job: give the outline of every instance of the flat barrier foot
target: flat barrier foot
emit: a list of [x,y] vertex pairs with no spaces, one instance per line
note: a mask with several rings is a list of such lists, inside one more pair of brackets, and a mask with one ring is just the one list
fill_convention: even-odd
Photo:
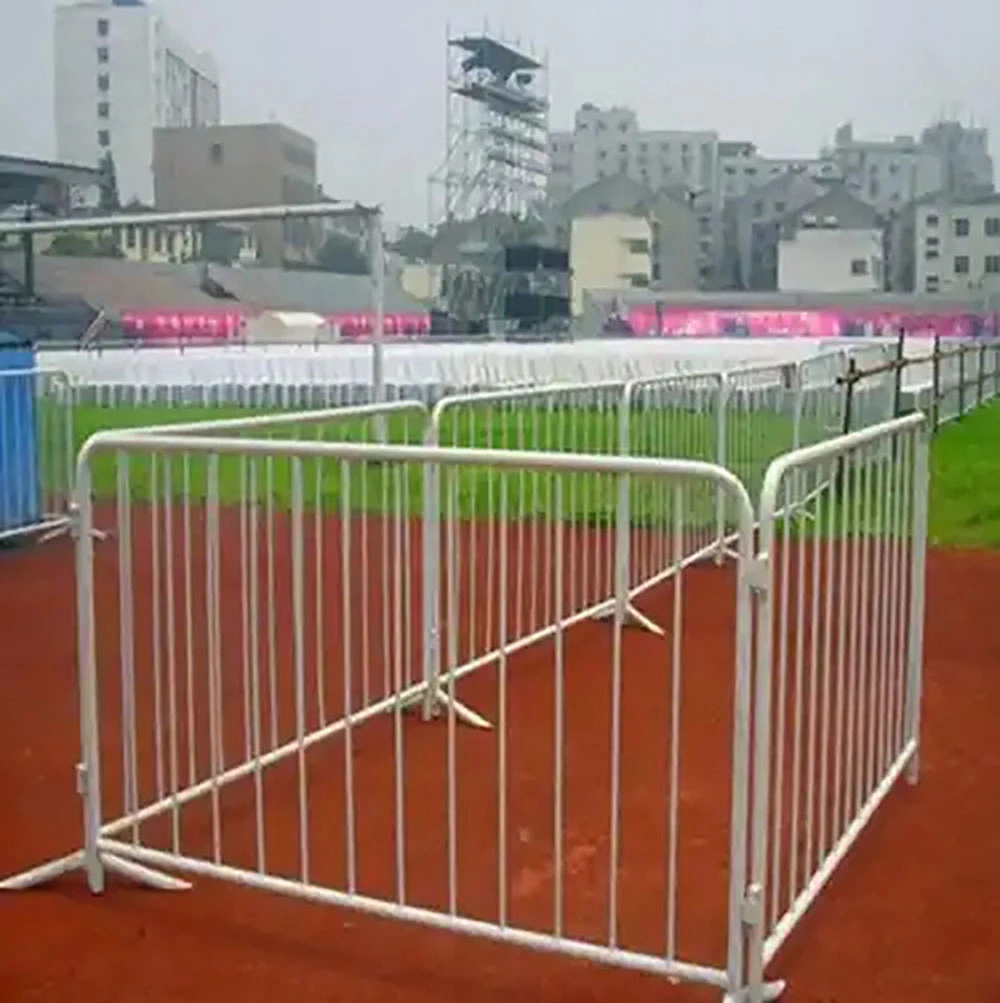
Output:
[[[766,1003],[776,1000],[783,994],[786,988],[786,983],[783,979],[763,984],[760,999]],[[752,994],[746,989],[737,993],[727,992],[723,997],[722,1003],[754,1003]]]
[[[664,637],[665,633],[663,628],[637,609],[629,602],[625,608],[623,619],[623,626],[628,627],[642,629],[657,636]],[[594,619],[601,620],[613,620],[615,616],[615,610],[613,606],[594,615]]]
[[177,891],[190,890],[192,886],[189,882],[155,870],[105,851],[101,856],[102,862],[106,870],[139,884],[163,891]]
[[78,851],[67,856],[48,862],[30,870],[0,881],[0,891],[18,891],[25,890],[43,885],[74,871],[83,869],[83,851]]
[[419,706],[424,720],[436,719],[453,711],[457,720],[468,726],[484,730],[491,730],[493,726],[490,721],[457,700],[453,700],[446,692],[439,690],[428,699],[426,692],[417,693],[402,703],[405,708]]
[[[99,853],[101,864],[105,871],[116,874],[137,884],[164,891],[188,890],[192,887],[190,883],[129,860],[105,850]],[[42,886],[75,871],[86,872],[85,854],[81,850],[0,882],[0,891],[22,891]]]

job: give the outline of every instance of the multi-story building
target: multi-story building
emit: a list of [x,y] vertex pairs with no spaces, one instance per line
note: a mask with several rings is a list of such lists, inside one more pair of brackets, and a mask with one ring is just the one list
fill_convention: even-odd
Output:
[[821,181],[800,170],[790,171],[774,176],[759,186],[750,189],[741,197],[729,200],[724,211],[725,252],[722,268],[722,279],[730,288],[748,290],[772,290],[777,288],[778,272],[778,245],[781,234],[781,223],[785,217],[822,196],[831,182]]
[[919,293],[944,294],[968,290],[1000,291],[1000,192],[960,199],[941,194],[919,201],[914,207],[914,269],[915,291]]
[[653,234],[650,221],[644,217],[627,213],[605,213],[597,216],[582,216],[572,220],[570,242],[572,315],[578,317],[583,313],[585,293],[595,291],[622,291],[649,287],[652,277],[652,260]]
[[815,180],[833,181],[841,178],[841,172],[834,160],[828,157],[806,158],[775,158],[762,156],[754,143],[747,141],[721,141],[719,145],[720,181],[720,192],[723,204],[731,200],[741,198],[753,189],[761,186],[786,173],[800,173]]
[[957,196],[977,194],[986,189],[992,190],[994,183],[994,165],[989,152],[988,129],[980,127],[966,126],[954,121],[942,121],[924,129],[921,135],[922,148],[938,153],[943,163],[943,189]]
[[789,213],[781,220],[777,259],[777,290],[784,292],[827,292],[862,293],[883,291],[885,284],[885,249],[882,218],[874,207],[852,195],[841,183],[832,184],[818,198]]
[[697,264],[702,285],[713,285],[721,250],[721,203],[719,191],[719,139],[716,131],[642,130],[633,109],[621,107],[603,109],[588,103],[577,110],[572,132],[554,132],[550,138],[550,202],[557,206],[575,192],[604,178],[622,174],[655,191],[684,187],[691,196],[691,203],[697,217],[699,232]]
[[[621,226],[616,223],[603,228],[596,224],[586,224],[580,232],[572,230],[576,220],[631,216],[645,220],[649,231],[649,287],[658,290],[692,290],[698,288],[697,258],[699,237],[697,219],[683,188],[665,189],[655,192],[640,182],[620,174],[604,178],[576,192],[557,209],[553,239],[570,249],[570,269],[576,279],[577,265],[573,249],[586,260],[604,258],[610,251],[590,249],[589,242],[603,239],[602,235],[617,233]],[[619,238],[609,237],[614,243]]]
[[55,14],[55,119],[58,156],[61,160],[95,166],[111,154],[115,165],[119,196],[123,204],[134,201],[146,204],[153,202],[153,134],[155,127],[197,127],[217,125],[220,120],[220,99],[217,69],[211,55],[195,51],[172,31],[156,8],[139,0],[82,0],[71,5],[57,7]]
[[[156,206],[167,211],[224,209],[283,204],[303,204],[319,201],[322,195],[317,180],[316,143],[310,138],[278,122],[193,129],[158,129],[155,133],[153,151]],[[262,266],[279,267],[287,263],[314,263],[325,232],[319,221],[288,219],[254,223]]]
[[902,135],[889,140],[864,140],[856,138],[851,124],[847,123],[836,129],[834,147],[824,152],[836,162],[849,189],[883,213],[898,212],[909,202],[942,188],[944,180],[944,166],[939,152],[925,147],[910,136]]

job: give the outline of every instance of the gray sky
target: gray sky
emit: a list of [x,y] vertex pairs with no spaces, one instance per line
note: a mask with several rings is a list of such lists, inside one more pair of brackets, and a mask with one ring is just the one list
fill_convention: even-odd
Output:
[[[575,0],[504,0],[491,6],[475,0],[364,0],[356,4],[318,0],[160,0],[173,25],[195,46],[213,51],[220,67],[224,119],[231,122],[278,119],[311,135],[320,143],[320,177],[331,196],[383,202],[394,218],[423,224],[426,216],[426,177],[442,158],[444,122],[444,40],[446,28],[479,31],[488,17],[489,26],[549,54],[553,129],[567,128],[581,102],[632,105],[646,128],[716,128],[724,138],[753,139],[767,155],[806,156],[831,137],[837,122],[850,118],[863,138],[915,132],[946,109],[991,127],[993,153],[1000,168],[1000,4],[993,0],[844,0],[820,5],[791,0],[626,0],[591,5]],[[56,0],[0,0],[0,35],[18,43],[4,46],[0,104],[0,151],[40,157],[54,156],[52,78],[52,12]]]

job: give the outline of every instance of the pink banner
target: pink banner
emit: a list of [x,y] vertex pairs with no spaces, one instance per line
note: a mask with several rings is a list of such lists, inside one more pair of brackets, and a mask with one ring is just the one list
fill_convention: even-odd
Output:
[[[822,310],[817,311],[684,309],[664,308],[658,312],[654,304],[629,308],[626,322],[632,333],[642,336],[713,337],[803,337],[818,338],[896,335],[902,327],[907,335],[918,336],[970,337],[997,336],[1000,332],[1000,314],[923,313],[877,309],[844,311]],[[609,323],[608,330],[614,330],[624,320],[620,316]]]
[[[215,310],[184,310],[176,311],[136,310],[124,311],[120,317],[121,326],[127,334],[145,341],[189,339],[194,340],[232,340],[241,336],[247,320],[256,314],[231,308]],[[395,337],[417,336],[430,331],[430,319],[427,314],[385,314],[384,329],[386,334]],[[370,313],[337,313],[323,318],[346,338],[371,336],[375,316]]]

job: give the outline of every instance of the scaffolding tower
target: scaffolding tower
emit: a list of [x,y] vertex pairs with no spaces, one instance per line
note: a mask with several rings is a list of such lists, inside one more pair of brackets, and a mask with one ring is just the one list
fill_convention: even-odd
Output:
[[460,325],[486,324],[495,328],[500,320],[505,289],[504,246],[523,238],[540,219],[549,171],[549,111],[547,62],[484,32],[447,38],[447,86],[446,151],[442,165],[431,177],[430,223],[436,228],[437,258],[442,267],[442,308]]

